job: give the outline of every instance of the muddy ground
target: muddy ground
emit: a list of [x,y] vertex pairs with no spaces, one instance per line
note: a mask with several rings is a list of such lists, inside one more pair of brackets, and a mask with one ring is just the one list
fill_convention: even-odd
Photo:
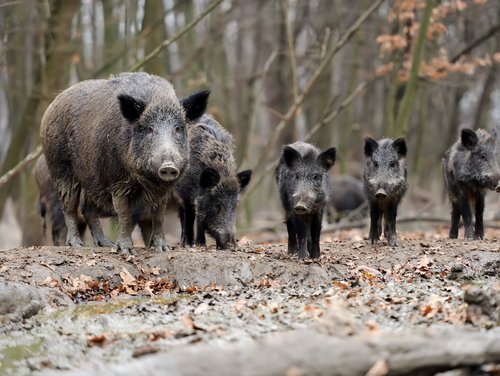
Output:
[[[173,249],[161,254],[141,248],[137,256],[125,256],[110,249],[54,247],[17,248],[0,251],[0,375],[53,374],[105,374],[117,366],[146,362],[157,353],[166,355],[183,348],[222,347],[263,340],[267,336],[307,329],[333,315],[347,315],[357,325],[375,333],[407,333],[420,328],[445,329],[469,329],[478,333],[500,333],[500,231],[488,230],[485,241],[448,240],[444,230],[437,229],[429,232],[401,231],[398,247],[389,247],[383,242],[375,247],[367,244],[365,230],[348,230],[323,236],[321,258],[317,261],[301,261],[287,255],[285,242],[263,244],[244,236],[236,251],[217,251],[212,248]],[[485,362],[480,374],[493,374],[499,370],[497,362]],[[290,375],[304,374],[291,367]],[[199,373],[207,374],[200,364]]]

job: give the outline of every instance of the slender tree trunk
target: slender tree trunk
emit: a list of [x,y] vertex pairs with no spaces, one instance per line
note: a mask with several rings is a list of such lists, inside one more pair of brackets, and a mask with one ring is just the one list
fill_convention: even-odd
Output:
[[410,118],[410,114],[413,104],[413,100],[415,93],[420,63],[423,57],[426,39],[426,35],[435,1],[436,0],[426,0],[426,3],[420,24],[419,32],[414,49],[412,63],[409,79],[406,85],[404,95],[398,110],[398,114],[396,120],[396,134],[406,134],[408,129],[408,123]]

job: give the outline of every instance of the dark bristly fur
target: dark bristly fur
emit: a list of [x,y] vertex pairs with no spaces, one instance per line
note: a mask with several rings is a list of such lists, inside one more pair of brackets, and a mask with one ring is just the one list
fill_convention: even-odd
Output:
[[396,220],[398,207],[407,189],[407,164],[406,159],[407,151],[406,142],[402,137],[395,140],[388,139],[384,139],[377,141],[369,137],[365,139],[364,151],[366,158],[366,163],[364,171],[364,182],[366,195],[370,205],[370,233],[369,237],[372,244],[376,243],[379,239],[382,232],[382,217],[384,220],[384,235],[390,245],[396,245],[397,236],[396,233]]
[[248,170],[237,173],[235,160],[233,156],[234,144],[232,136],[214,119],[207,115],[203,115],[196,123],[189,126],[188,133],[190,152],[189,166],[183,178],[179,180],[176,191],[181,200],[179,212],[182,228],[181,242],[183,246],[195,244],[194,223],[196,219],[196,245],[206,245],[205,232],[215,239],[217,248],[226,248],[235,246],[236,209],[240,193],[250,181],[252,171]]
[[[452,145],[443,158],[443,173],[452,208],[451,217],[451,226],[449,234],[449,238],[457,238],[460,218],[463,217],[465,232],[464,239],[484,239],[483,215],[486,189],[500,191],[500,172],[496,157],[496,146],[497,132],[495,128],[491,133],[482,129],[475,131],[468,129],[463,129],[459,140]],[[475,224],[473,230],[473,211],[475,218]]]
[[119,234],[116,247],[124,252],[132,252],[132,208],[134,204],[142,204],[151,211],[153,226],[150,245],[158,250],[167,250],[162,225],[166,203],[176,180],[185,170],[188,158],[186,124],[202,116],[206,106],[209,91],[193,94],[180,102],[168,80],[144,73],[124,73],[105,80],[90,80],[81,82],[60,93],[48,108],[42,120],[41,139],[49,170],[61,198],[66,223],[68,230],[67,244],[75,246],[84,245],[77,230],[77,215],[80,193],[84,191],[87,207],[85,218],[94,238],[101,247],[113,245],[103,235],[98,216],[100,210],[116,210],[119,224]]
[[276,180],[281,200],[285,213],[285,218],[288,234],[288,253],[293,254],[298,253],[299,259],[306,259],[308,255],[312,258],[320,258],[320,252],[319,243],[323,214],[330,190],[328,172],[335,162],[335,147],[322,152],[312,145],[301,141],[284,146],[279,163],[276,169]]

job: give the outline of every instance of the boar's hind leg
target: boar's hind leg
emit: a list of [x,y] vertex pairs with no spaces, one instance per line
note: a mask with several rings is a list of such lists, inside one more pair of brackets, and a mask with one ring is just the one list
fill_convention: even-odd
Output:
[[130,202],[126,196],[117,196],[113,195],[112,199],[114,208],[117,214],[119,231],[118,239],[115,245],[116,249],[124,253],[128,253],[132,254],[135,253],[131,237],[132,227],[132,215]]
[[321,232],[322,219],[323,215],[320,213],[312,218],[312,221],[310,230],[310,234],[311,244],[309,249],[310,257],[315,259],[320,257],[320,246],[319,244]]
[[101,247],[111,247],[115,245],[106,238],[102,230],[99,218],[99,211],[96,205],[86,200],[85,203],[84,214],[86,222],[90,229],[92,236],[95,245]]
[[475,210],[475,232],[474,237],[475,239],[479,239],[483,240],[484,236],[483,216],[485,204],[484,199],[485,201],[484,195],[478,195],[478,197],[476,197]]
[[164,252],[169,251],[164,235],[163,230],[163,221],[165,214],[166,204],[161,202],[152,212],[152,232],[150,242],[150,247],[159,252]]
[[297,253],[298,248],[297,239],[297,234],[295,228],[294,219],[289,217],[286,221],[287,230],[288,234],[288,252],[289,254],[293,254]]
[[449,235],[450,239],[454,239],[458,238],[459,224],[460,219],[461,215],[461,203],[459,202],[452,201],[451,224]]
[[472,213],[472,212],[471,208],[467,199],[463,199],[462,202],[461,208],[465,231],[465,236],[464,234],[465,239],[470,240],[474,239],[473,238]]
[[78,210],[80,194],[81,189],[79,184],[75,182],[73,183],[60,182],[57,187],[64,187],[59,189],[61,199],[63,206],[63,212],[65,221],[67,228],[67,237],[66,244],[70,246],[83,246],[84,244],[79,234],[78,219]]

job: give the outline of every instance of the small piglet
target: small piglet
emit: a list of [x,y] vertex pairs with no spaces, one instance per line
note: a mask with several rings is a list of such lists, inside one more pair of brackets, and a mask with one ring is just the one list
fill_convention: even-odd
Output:
[[298,251],[298,259],[305,259],[308,255],[312,258],[320,258],[320,248],[319,244],[323,214],[331,187],[328,172],[335,163],[336,149],[332,148],[322,152],[310,144],[298,141],[292,144],[284,146],[279,163],[276,169],[276,180],[282,204],[284,209],[288,235],[288,251],[291,255]]
[[[131,235],[133,206],[140,205],[151,212],[153,226],[149,245],[160,252],[168,249],[162,227],[166,203],[174,188],[174,184],[182,175],[187,167],[189,154],[186,129],[189,123],[202,116],[206,108],[209,92],[205,91],[193,94],[180,101],[170,83],[165,79],[145,73],[123,73],[108,79],[89,80],[78,83],[60,93],[47,109],[42,119],[41,130],[41,142],[49,171],[61,199],[67,230],[67,244],[73,246],[84,245],[78,230],[77,216],[81,192],[85,197],[85,218],[95,242],[101,246],[113,246],[125,253],[134,252]],[[100,211],[114,211],[118,218],[119,235],[115,245],[104,236],[99,220]]]
[[364,182],[366,195],[370,206],[370,232],[369,237],[372,244],[376,243],[379,239],[382,232],[382,218],[384,218],[384,234],[390,246],[396,245],[396,219],[398,206],[407,190],[407,164],[406,160],[407,150],[406,141],[402,138],[398,138],[394,141],[390,139],[384,139],[377,141],[369,137],[365,139],[364,153],[366,158],[366,163],[364,171]]
[[205,115],[188,127],[188,141],[190,153],[189,166],[185,174],[176,185],[176,196],[180,198],[179,213],[182,229],[181,244],[190,246],[195,244],[194,229],[194,223],[196,219],[196,244],[202,246],[206,244],[205,232],[214,238],[218,249],[234,248],[236,244],[236,211],[240,195],[250,181],[252,170],[237,172],[236,162],[233,156],[234,146],[233,137],[211,116]]
[[[487,188],[500,192],[500,171],[497,161],[496,148],[497,130],[495,129],[490,132],[482,129],[475,131],[468,129],[462,129],[460,139],[452,145],[443,158],[443,168],[445,183],[447,187],[452,208],[451,217],[451,226],[449,234],[449,238],[457,238],[460,218],[462,215],[465,229],[465,239],[484,239],[483,215],[485,204],[485,195]],[[473,210],[475,215],[475,223],[474,230],[472,224]]]

